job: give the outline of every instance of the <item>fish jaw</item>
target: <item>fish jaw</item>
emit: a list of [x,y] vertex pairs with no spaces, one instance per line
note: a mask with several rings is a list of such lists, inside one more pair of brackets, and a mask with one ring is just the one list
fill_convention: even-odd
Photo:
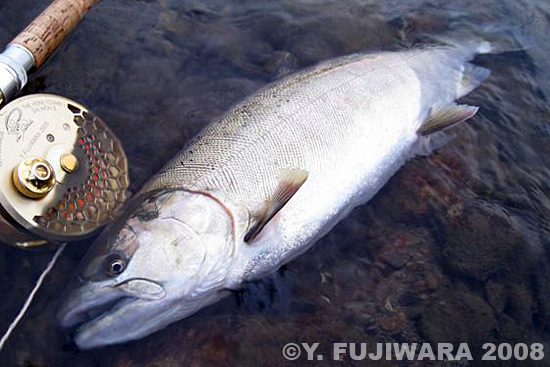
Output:
[[56,316],[59,323],[63,328],[69,328],[86,321],[90,319],[94,310],[98,310],[105,307],[107,308],[124,297],[123,293],[108,285],[98,286],[94,283],[84,283],[83,285],[75,289],[63,297],[63,302]]
[[[66,296],[57,316],[59,324],[65,328],[76,327],[75,342],[80,349],[88,349],[116,343],[125,340],[137,339],[163,327],[165,323],[152,316],[159,313],[163,306],[165,295],[164,289],[157,283],[143,279],[132,280],[131,279],[119,284],[113,284],[85,283],[75,289]],[[151,289],[155,291],[141,294],[133,290],[136,286],[140,288]],[[140,313],[135,313],[137,306]]]
[[[87,350],[130,341],[140,339],[166,327],[170,323],[189,316],[224,297],[227,293],[214,291],[203,294],[199,297],[173,298],[165,297],[157,299],[148,299],[129,296],[113,287],[97,288],[94,294],[89,287],[78,289],[75,293],[70,295],[58,314],[58,319],[63,327],[72,327],[83,321],[85,316],[95,313],[97,309],[107,308],[106,310],[77,328],[74,338],[74,342],[80,350]],[[80,298],[86,294],[86,299]]]
[[187,317],[227,296],[229,292],[210,292],[207,297],[203,294],[201,298],[183,300],[175,299],[168,301],[155,301],[140,299],[134,299],[119,303],[109,312],[97,319],[80,327],[73,340],[80,350],[87,350],[141,339],[164,328],[174,322]]
[[125,298],[108,311],[81,326],[74,337],[74,341],[80,350],[85,350],[125,342],[138,339],[165,327],[168,322],[153,316],[158,315],[160,302],[135,298]]

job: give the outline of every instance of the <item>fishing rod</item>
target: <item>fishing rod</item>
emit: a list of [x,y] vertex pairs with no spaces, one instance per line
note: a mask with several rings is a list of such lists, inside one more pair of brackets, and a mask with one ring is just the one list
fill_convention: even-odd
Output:
[[90,235],[110,220],[125,201],[129,184],[127,159],[120,141],[104,122],[83,106],[67,98],[48,94],[32,94],[10,101],[19,94],[27,83],[29,71],[39,68],[45,62],[76,27],[91,7],[100,0],[55,0],[17,36],[9,44],[0,56],[0,112],[0,241],[22,248],[44,247],[48,243],[58,243],[82,239]]

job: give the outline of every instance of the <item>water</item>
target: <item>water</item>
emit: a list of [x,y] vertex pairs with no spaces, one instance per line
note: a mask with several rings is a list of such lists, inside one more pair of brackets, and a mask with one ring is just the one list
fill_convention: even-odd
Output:
[[[247,1],[107,0],[98,5],[53,58],[31,78],[25,93],[43,92],[64,95],[87,106],[109,123],[127,147],[134,191],[204,125],[239,100],[274,78],[282,55],[292,54],[299,69],[331,57],[362,51],[402,48],[444,34],[482,34],[503,44],[509,52],[479,57],[475,63],[492,69],[492,77],[463,102],[482,106],[476,118],[452,130],[457,138],[429,158],[417,158],[407,164],[370,203],[357,209],[311,250],[273,276],[250,285],[226,300],[143,340],[90,352],[79,352],[51,320],[58,297],[89,243],[74,244],[65,253],[0,356],[0,366],[149,366],[286,365],[280,351],[287,342],[322,343],[318,351],[329,357],[333,342],[468,342],[477,360],[483,342],[549,342],[550,323],[550,165],[549,56],[550,4],[531,0],[436,1],[312,0]],[[15,315],[52,253],[20,251],[3,245],[0,250],[0,325],[4,330]],[[4,45],[46,5],[41,0],[0,3],[0,43]],[[335,362],[301,362],[296,365],[334,364]],[[364,365],[347,358],[342,365]]]

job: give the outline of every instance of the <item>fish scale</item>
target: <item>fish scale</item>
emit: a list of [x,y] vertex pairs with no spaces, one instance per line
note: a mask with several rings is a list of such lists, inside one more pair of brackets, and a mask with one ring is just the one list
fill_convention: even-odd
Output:
[[[348,110],[357,111],[376,105],[376,96],[381,94],[363,86],[377,83],[377,79],[386,80],[386,75],[380,75],[372,81],[364,81],[365,76],[353,70],[359,62],[374,59],[371,55],[360,57],[355,55],[313,69],[279,82],[260,91],[257,95],[246,100],[201,133],[152,180],[146,186],[145,191],[159,188],[187,186],[227,190],[228,186],[234,189],[227,194],[235,194],[237,199],[256,197],[252,205],[266,198],[275,185],[280,169],[294,167],[309,170],[311,174],[320,173],[335,150],[342,152],[347,151],[345,142],[361,120],[352,116],[347,110],[341,110],[341,106],[347,104]],[[383,57],[379,56],[377,64],[366,63],[363,67],[366,75],[390,62],[397,63],[396,55],[388,54]],[[336,173],[335,168],[330,167],[331,172],[325,172],[321,176]],[[345,64],[350,59],[355,60],[353,64]],[[394,75],[393,79],[398,82],[399,75]],[[408,69],[409,78],[413,73]]]
[[[260,207],[273,191],[281,170],[285,168],[299,168],[309,172],[309,180],[281,214],[291,219],[293,225],[287,225],[286,237],[300,236],[299,229],[313,233],[317,224],[326,222],[326,212],[336,212],[348,205],[347,197],[352,196],[367,182],[372,171],[378,169],[379,157],[385,157],[406,131],[407,125],[385,124],[386,110],[380,102],[383,89],[410,79],[409,85],[416,85],[416,75],[408,68],[397,68],[396,72],[372,72],[376,70],[386,70],[387,65],[398,65],[405,62],[403,55],[387,53],[375,57],[369,55],[346,57],[284,79],[262,90],[256,95],[238,105],[231,111],[204,131],[152,181],[147,185],[145,190],[172,187],[192,187],[207,191],[223,192],[226,196],[253,209]],[[412,92],[406,88],[394,88],[399,99],[411,98],[411,107],[392,110],[393,120],[415,120],[420,112],[411,97],[419,91],[415,86]],[[291,248],[302,245],[291,240],[277,248],[275,253],[289,253]],[[290,214],[293,208],[309,207],[309,213],[299,209],[301,220]],[[403,143],[402,150],[392,152],[398,156],[404,156],[408,146]],[[312,205],[320,196],[324,197],[324,205]],[[381,144],[379,131],[386,136],[386,144]],[[284,256],[280,261],[286,261],[289,256]],[[371,178],[371,182],[379,181]]]

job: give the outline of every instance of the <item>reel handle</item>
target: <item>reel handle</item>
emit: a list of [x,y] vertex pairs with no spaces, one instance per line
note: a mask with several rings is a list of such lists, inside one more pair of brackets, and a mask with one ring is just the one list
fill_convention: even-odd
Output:
[[40,67],[44,62],[67,37],[74,29],[90,8],[100,0],[56,0],[47,8],[24,29],[11,43],[26,48],[34,56],[34,66]]

